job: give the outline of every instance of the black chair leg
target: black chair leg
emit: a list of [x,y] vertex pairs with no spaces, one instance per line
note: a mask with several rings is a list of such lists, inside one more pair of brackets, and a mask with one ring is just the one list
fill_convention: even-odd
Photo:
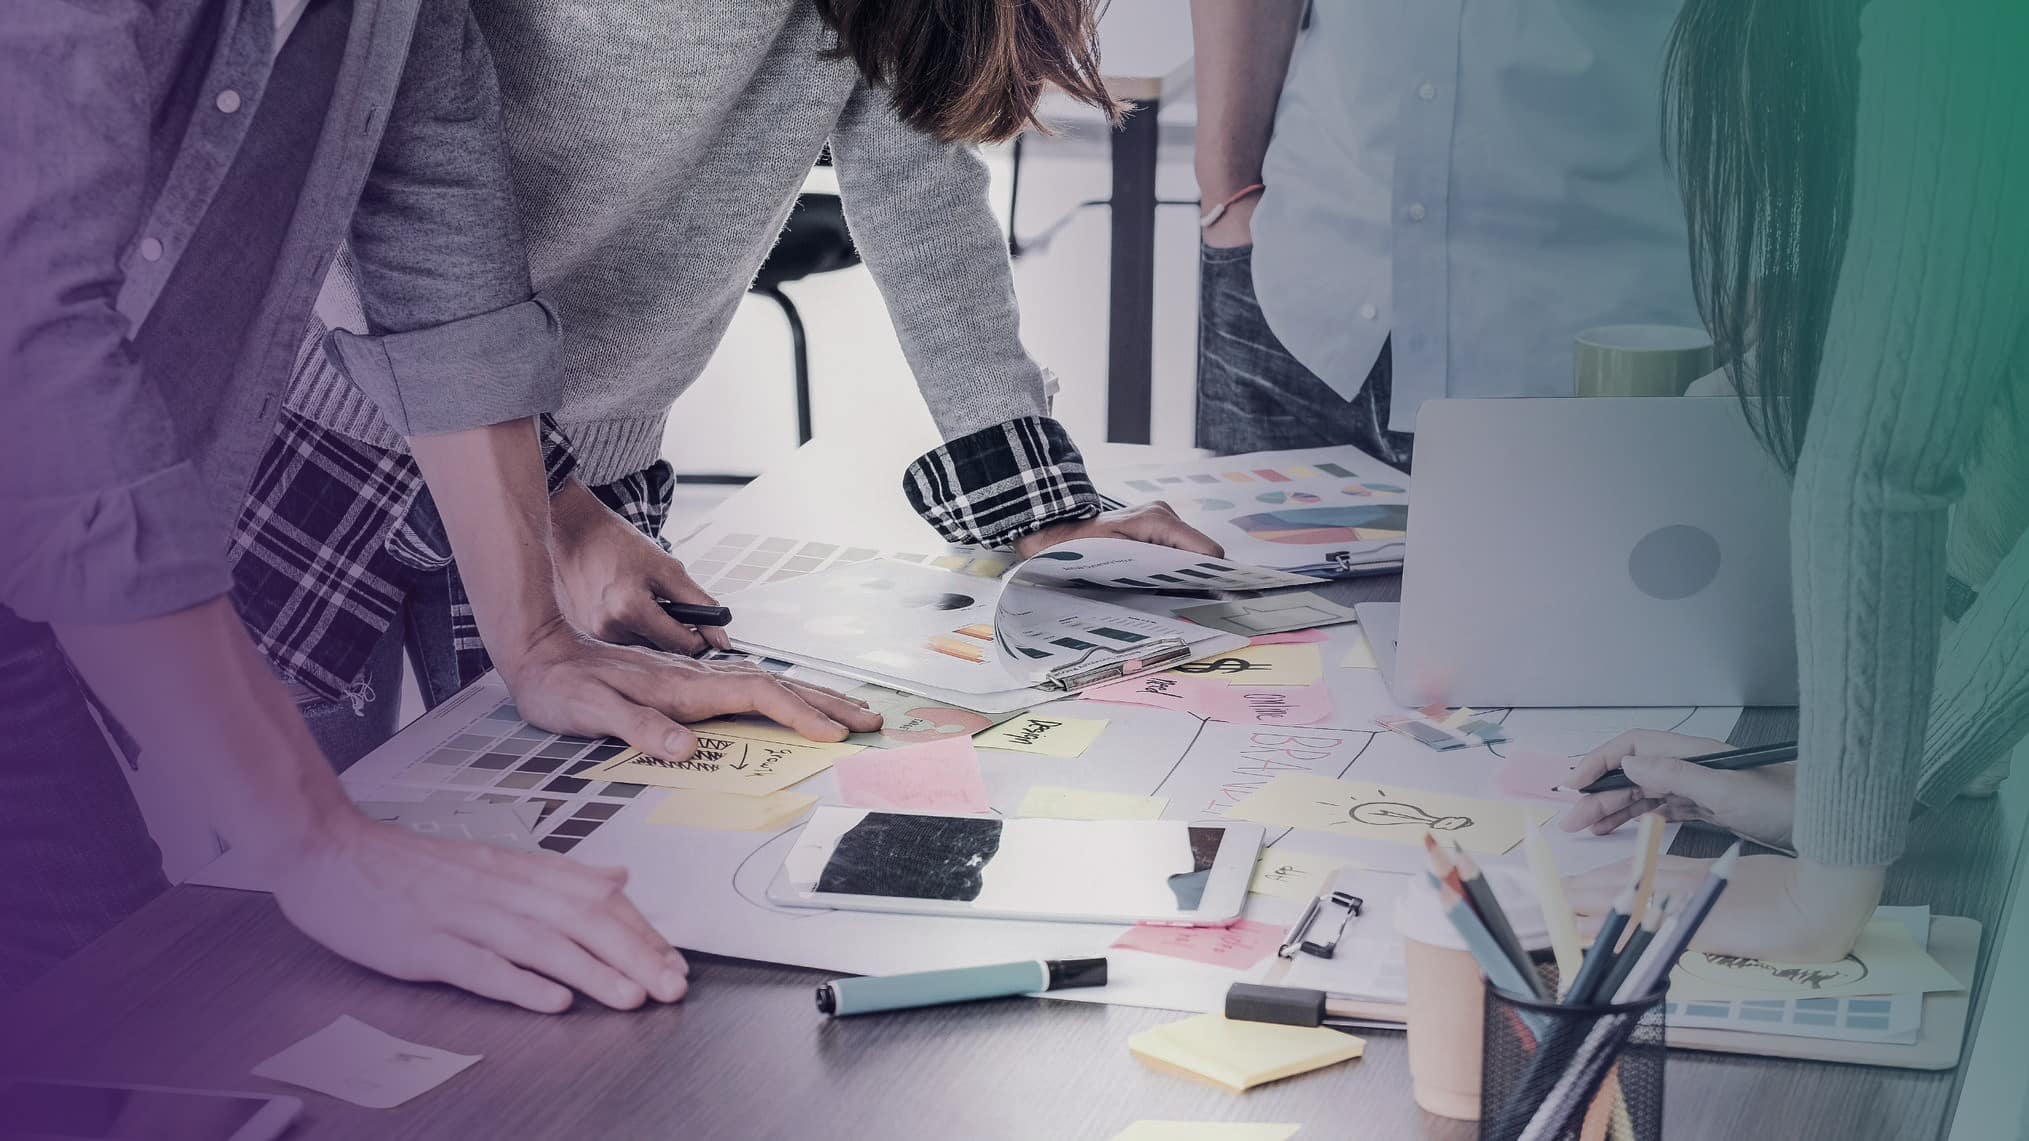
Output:
[[813,437],[813,429],[808,351],[805,329],[798,310],[786,294],[777,287],[759,289],[755,292],[769,297],[777,303],[786,319],[790,331],[793,357],[796,413],[799,445],[810,442]]

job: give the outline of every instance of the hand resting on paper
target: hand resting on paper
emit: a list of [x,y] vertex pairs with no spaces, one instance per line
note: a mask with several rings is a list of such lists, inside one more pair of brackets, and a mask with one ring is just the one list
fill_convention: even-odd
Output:
[[1107,511],[1093,518],[1050,525],[1017,540],[1012,548],[1019,557],[1026,559],[1059,544],[1082,538],[1117,538],[1134,540],[1220,558],[1225,554],[1221,546],[1182,520],[1167,503],[1157,501],[1132,508]]
[[[1726,889],[1691,943],[1692,950],[1797,963],[1828,963],[1845,957],[1880,902],[1885,867],[1836,867],[1784,855],[1749,855],[1738,860]],[[1615,897],[1631,882],[1631,862],[1622,861],[1565,879],[1566,894],[1587,938],[1595,934]],[[1714,861],[1664,855],[1658,864],[1654,899],[1671,898],[1680,906],[1698,891]]]
[[1732,747],[1721,741],[1654,730],[1630,730],[1587,754],[1574,769],[1567,786],[1575,790],[1617,769],[1624,771],[1637,787],[1586,796],[1559,819],[1559,827],[1568,832],[1590,831],[1601,836],[1653,810],[1673,821],[1712,825],[1769,847],[1790,850],[1795,802],[1795,764],[1786,764],[1739,771],[1714,771],[1680,759],[1724,751]]
[[588,489],[572,478],[551,500],[551,545],[560,607],[575,626],[597,638],[622,645],[644,645],[694,656],[712,648],[728,650],[732,645],[723,627],[694,628],[668,615],[657,603],[658,599],[712,606],[717,601],[693,581],[680,561],[604,504]]
[[440,982],[537,1012],[557,1013],[571,1006],[573,988],[614,1009],[634,1009],[649,1000],[676,1002],[688,991],[688,963],[646,921],[624,894],[625,870],[585,866],[548,853],[517,853],[477,843],[437,839],[371,821],[346,806],[281,859],[276,897],[286,917],[307,935],[350,961],[399,979]]
[[859,702],[823,688],[783,678],[744,662],[703,662],[643,647],[614,645],[586,636],[559,617],[540,629],[521,653],[494,656],[520,710],[530,723],[555,732],[588,736],[612,735],[645,752],[673,761],[695,753],[697,739],[683,724],[727,715],[751,713],[767,717],[815,741],[840,741],[853,732],[872,732],[882,727],[882,717]]

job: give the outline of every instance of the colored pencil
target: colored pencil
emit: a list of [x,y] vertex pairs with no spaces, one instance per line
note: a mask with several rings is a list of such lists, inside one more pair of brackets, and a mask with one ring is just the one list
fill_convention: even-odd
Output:
[[1637,841],[1639,854],[1634,871],[1636,894],[1630,914],[1631,923],[1638,921],[1645,915],[1652,896],[1663,842],[1664,821],[1660,813],[1650,812],[1640,818]]
[[1611,970],[1619,941],[1626,928],[1633,903],[1635,888],[1631,883],[1616,899],[1603,920],[1601,930],[1585,957],[1577,977],[1566,990],[1565,1005],[1582,1006],[1593,1001],[1600,981]]
[[[1468,900],[1472,902],[1497,944],[1514,963],[1530,985],[1531,992],[1540,1000],[1554,997],[1543,981],[1481,870],[1464,850],[1453,848],[1452,859],[1461,878]],[[1426,844],[1435,845],[1435,838],[1426,832]]]
[[1562,883],[1561,875],[1549,846],[1539,830],[1532,828],[1526,833],[1524,841],[1530,867],[1534,877],[1549,936],[1561,980],[1574,978],[1582,962],[1582,946]]

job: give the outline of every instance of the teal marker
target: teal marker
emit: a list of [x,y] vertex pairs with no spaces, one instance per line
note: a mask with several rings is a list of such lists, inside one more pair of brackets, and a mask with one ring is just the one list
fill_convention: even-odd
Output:
[[815,999],[820,1013],[839,1017],[884,1011],[942,1005],[1068,988],[1104,986],[1108,976],[1108,960],[1101,957],[1060,960],[1033,960],[887,976],[846,978],[818,986]]

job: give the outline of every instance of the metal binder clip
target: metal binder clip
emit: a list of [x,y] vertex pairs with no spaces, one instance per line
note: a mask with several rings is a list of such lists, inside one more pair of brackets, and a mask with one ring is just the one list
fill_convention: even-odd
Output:
[[1325,557],[1341,572],[1349,574],[1355,570],[1350,551],[1329,551]]
[[[1292,959],[1298,951],[1318,957],[1332,958],[1351,920],[1363,914],[1365,901],[1361,898],[1339,890],[1314,898],[1288,934],[1277,953],[1280,958]],[[1321,941],[1310,938],[1311,932],[1320,926],[1320,921],[1332,930],[1329,939]],[[1339,912],[1335,926],[1324,912],[1326,907],[1337,908]]]

